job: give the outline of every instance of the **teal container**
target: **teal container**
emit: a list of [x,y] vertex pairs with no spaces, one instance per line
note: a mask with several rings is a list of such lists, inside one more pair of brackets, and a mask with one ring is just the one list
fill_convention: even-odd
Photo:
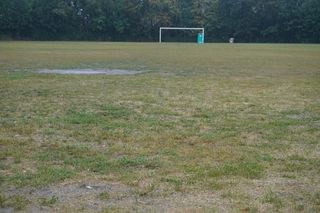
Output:
[[199,33],[197,37],[197,43],[199,44],[203,44],[203,34],[201,33]]

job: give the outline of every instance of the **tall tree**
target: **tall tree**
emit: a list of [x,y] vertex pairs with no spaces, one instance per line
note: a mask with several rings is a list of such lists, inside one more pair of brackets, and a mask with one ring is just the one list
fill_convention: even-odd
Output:
[[[320,0],[315,0],[0,0],[0,38],[54,40],[103,40],[146,41],[157,40],[159,26],[206,27],[206,41],[226,41],[231,37],[235,37],[238,42],[320,42]],[[167,35],[181,38],[182,35],[189,35],[193,37],[194,33],[169,32]]]
[[17,39],[22,39],[26,37],[30,32],[31,34],[30,25],[30,16],[29,1],[27,0],[1,0],[0,3],[0,35],[4,36],[8,36]]

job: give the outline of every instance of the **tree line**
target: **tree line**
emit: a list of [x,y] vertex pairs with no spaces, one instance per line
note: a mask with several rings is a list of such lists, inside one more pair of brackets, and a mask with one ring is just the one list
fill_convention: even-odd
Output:
[[[124,41],[156,41],[158,37],[158,29],[162,26],[197,27],[206,27],[206,41],[226,41],[232,36],[239,42],[297,42],[320,43],[320,0],[0,0],[0,39],[46,40],[89,40]],[[181,37],[191,35],[190,33],[170,32],[166,34],[166,39]]]

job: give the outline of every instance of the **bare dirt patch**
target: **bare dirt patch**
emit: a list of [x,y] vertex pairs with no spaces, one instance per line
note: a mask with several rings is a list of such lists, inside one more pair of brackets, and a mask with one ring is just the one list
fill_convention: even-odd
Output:
[[[142,196],[136,193],[136,190],[120,183],[101,182],[91,181],[81,181],[77,182],[62,183],[57,185],[38,189],[31,188],[13,189],[6,191],[7,196],[12,196],[19,195],[27,198],[29,203],[24,210],[27,212],[45,212],[52,211],[56,212],[65,211],[78,212],[76,211],[95,212],[99,212],[105,209],[119,211],[128,211],[135,209],[140,212],[157,212],[161,211],[168,212],[201,212],[206,209],[209,210],[219,210],[219,212],[228,212],[229,208],[227,204],[220,197],[219,193],[195,192],[184,193],[180,192],[172,192],[168,193],[160,192],[153,192],[148,196]],[[43,205],[43,201],[49,201],[53,199],[57,200],[49,206]],[[0,209],[0,211],[9,211],[14,210],[9,208],[5,209]]]

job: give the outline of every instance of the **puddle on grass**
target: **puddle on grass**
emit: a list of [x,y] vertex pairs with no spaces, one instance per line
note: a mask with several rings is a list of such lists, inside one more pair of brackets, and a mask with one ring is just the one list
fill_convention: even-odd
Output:
[[143,72],[141,71],[128,70],[114,69],[101,70],[91,69],[55,69],[51,70],[45,69],[43,70],[39,70],[34,72],[36,73],[45,74],[57,74],[76,75],[133,75],[138,74]]

